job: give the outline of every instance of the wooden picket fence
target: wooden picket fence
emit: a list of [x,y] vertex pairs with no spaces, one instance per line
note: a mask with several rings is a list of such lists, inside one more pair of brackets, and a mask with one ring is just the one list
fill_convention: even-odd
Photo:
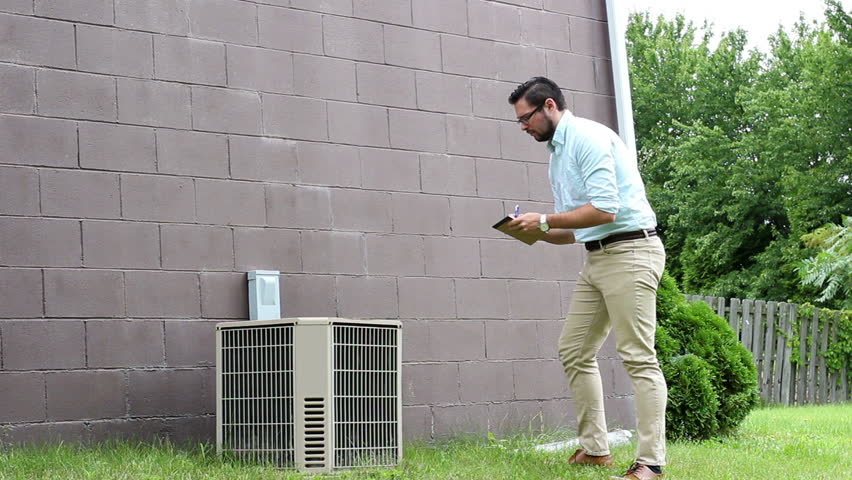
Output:
[[[830,318],[820,318],[819,309],[801,309],[799,304],[756,300],[726,299],[722,297],[687,295],[688,300],[705,302],[721,317],[726,318],[742,343],[752,353],[757,369],[761,399],[768,404],[792,405],[837,403],[849,401],[847,364],[838,372],[829,373],[824,356],[830,342],[837,342],[839,311]],[[794,349],[789,341],[795,335],[798,339],[798,346]]]

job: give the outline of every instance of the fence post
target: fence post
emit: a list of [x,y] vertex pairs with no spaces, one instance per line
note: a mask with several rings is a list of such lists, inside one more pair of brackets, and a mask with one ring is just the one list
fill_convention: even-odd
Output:
[[742,316],[740,336],[741,341],[746,348],[750,351],[752,350],[752,340],[751,336],[752,332],[752,314],[753,300],[744,299],[742,303]]
[[784,342],[784,346],[782,364],[781,389],[781,403],[786,406],[790,405],[791,391],[791,387],[796,385],[791,377],[793,371],[791,363],[792,348],[790,344],[790,340],[795,334],[793,330],[797,313],[797,304],[789,304],[788,309],[788,314],[784,318],[783,336]]
[[777,302],[771,301],[767,305],[766,327],[764,332],[765,338],[763,342],[764,350],[764,361],[762,365],[762,373],[761,375],[762,381],[760,385],[761,397],[766,403],[773,403],[772,390],[772,385],[773,371],[772,367],[774,358],[773,354],[776,312]]
[[807,359],[807,335],[809,324],[809,316],[804,314],[801,319],[801,323],[799,331],[799,364],[797,370],[797,388],[796,403],[803,406],[806,402]]
[[762,370],[761,366],[767,361],[771,362],[771,358],[763,358],[763,332],[764,322],[763,318],[765,301],[759,300],[754,302],[755,311],[754,311],[752,336],[753,340],[753,345],[751,349],[756,367],[758,372],[758,379],[761,385],[762,383]]
[[[830,401],[833,403],[838,403],[838,378],[839,372],[833,372],[829,378],[830,396]],[[837,343],[840,318],[840,312],[836,312],[833,319],[831,331],[832,345]]]
[[830,328],[832,322],[828,318],[822,323],[820,332],[821,342],[819,361],[819,380],[820,384],[819,389],[819,403],[828,403],[827,395],[828,391],[827,386],[828,382],[827,365],[825,355],[828,349],[828,336]]
[[817,386],[816,381],[817,346],[818,340],[819,316],[819,309],[815,307],[811,325],[811,331],[809,345],[808,378],[808,400],[810,404],[815,404],[817,400],[816,391]]
[[739,340],[739,316],[740,300],[736,298],[730,299],[729,318],[729,324],[734,331],[737,339]]
[[785,320],[788,316],[789,304],[783,302],[779,304],[778,321],[775,329],[773,328],[776,339],[775,353],[773,365],[773,372],[772,397],[774,403],[780,403],[781,399],[781,383],[783,371],[783,352],[785,341],[784,334],[783,336]]
[[726,305],[726,299],[723,297],[717,297],[717,315],[723,318],[725,318]]

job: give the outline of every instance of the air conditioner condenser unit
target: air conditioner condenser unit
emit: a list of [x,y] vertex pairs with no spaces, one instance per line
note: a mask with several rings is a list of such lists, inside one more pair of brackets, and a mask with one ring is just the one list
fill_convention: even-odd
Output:
[[393,320],[354,320],[338,318],[294,318],[288,319],[218,323],[216,329],[216,417],[217,451],[242,459],[266,464],[279,468],[292,468],[310,472],[322,472],[361,467],[394,466],[402,459],[401,388],[401,322]]

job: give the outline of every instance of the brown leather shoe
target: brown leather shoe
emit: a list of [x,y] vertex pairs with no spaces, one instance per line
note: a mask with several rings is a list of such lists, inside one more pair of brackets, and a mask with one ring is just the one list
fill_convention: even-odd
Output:
[[568,460],[568,464],[575,464],[590,465],[612,467],[614,463],[611,455],[595,456],[587,455],[583,449],[578,449]]
[[645,465],[634,463],[623,476],[611,476],[610,479],[615,480],[653,480],[663,478],[665,474],[657,474]]

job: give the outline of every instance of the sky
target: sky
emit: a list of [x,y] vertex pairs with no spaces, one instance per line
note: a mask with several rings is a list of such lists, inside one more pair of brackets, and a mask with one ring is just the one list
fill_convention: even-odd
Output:
[[[801,11],[807,19],[822,21],[824,9],[823,0],[621,0],[630,12],[650,10],[654,18],[660,13],[671,20],[678,13],[683,13],[686,18],[693,21],[696,26],[701,27],[705,18],[714,24],[713,31],[717,34],[740,27],[748,32],[749,43],[747,48],[756,47],[765,52],[769,51],[768,37],[777,30],[780,23],[790,33],[793,25],[798,19]],[[844,0],[842,4],[845,10],[849,10],[849,0]]]

